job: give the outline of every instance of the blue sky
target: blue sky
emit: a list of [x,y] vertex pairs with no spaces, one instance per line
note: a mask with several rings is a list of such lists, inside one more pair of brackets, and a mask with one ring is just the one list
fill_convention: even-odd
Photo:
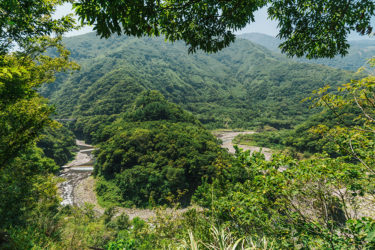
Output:
[[[248,25],[243,29],[235,33],[237,34],[248,33],[254,32],[266,34],[275,37],[278,33],[277,22],[267,19],[267,13],[266,8],[263,8],[255,13],[255,22]],[[72,13],[71,4],[65,4],[59,7],[56,12],[54,16],[57,17],[71,13]],[[73,36],[87,33],[92,31],[92,27],[85,27],[80,30],[67,33],[66,36]],[[349,40],[373,39],[374,37],[369,38],[368,36],[361,36],[357,34],[352,34],[349,36]],[[375,18],[373,21],[375,22]]]

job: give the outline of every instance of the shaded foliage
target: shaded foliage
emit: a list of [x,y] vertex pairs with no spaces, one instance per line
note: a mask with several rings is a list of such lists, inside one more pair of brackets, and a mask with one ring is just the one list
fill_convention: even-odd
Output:
[[41,148],[46,156],[54,160],[57,165],[62,166],[68,162],[73,158],[74,154],[73,152],[76,148],[75,136],[70,130],[63,126],[56,128],[46,128],[43,133],[40,140],[37,142],[37,146]]
[[[15,158],[4,168],[0,170],[0,232],[10,235],[10,242],[5,241],[0,243],[0,248],[21,249],[32,248],[36,242],[48,240],[57,237],[58,233],[55,229],[57,222],[56,216],[59,206],[59,199],[57,195],[56,180],[52,174],[57,172],[59,168],[52,159],[45,157],[42,150],[36,147],[32,147],[19,156]],[[14,239],[17,243],[12,242]],[[30,233],[31,235],[25,236]]]

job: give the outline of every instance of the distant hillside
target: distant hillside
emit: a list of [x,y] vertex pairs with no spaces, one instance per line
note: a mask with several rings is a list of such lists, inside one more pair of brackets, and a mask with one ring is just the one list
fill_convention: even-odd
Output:
[[[289,128],[304,120],[312,111],[307,108],[309,104],[299,102],[304,98],[310,95],[311,91],[327,84],[336,85],[344,82],[349,79],[349,74],[341,70],[333,69],[325,66],[297,63],[247,40],[240,39],[231,46],[216,54],[197,53],[189,55],[183,42],[167,43],[161,38],[135,38],[123,36],[102,40],[92,33],[65,39],[66,46],[72,51],[72,58],[82,65],[81,71],[59,76],[56,82],[45,86],[41,92],[55,104],[58,116],[79,118],[77,123],[89,134],[107,118],[126,111],[128,106],[141,91],[150,89],[159,90],[168,100],[180,105],[185,109],[195,114],[202,123],[211,128],[226,127],[238,127],[247,128],[266,124],[278,128]],[[91,128],[86,124],[90,119],[92,124],[94,119],[96,125]]]
[[[350,43],[351,47],[348,55],[344,57],[338,56],[332,59],[322,59],[310,60],[303,58],[295,58],[296,61],[310,63],[326,65],[332,67],[348,70],[355,71],[359,68],[365,65],[368,59],[375,56],[375,39],[369,39],[365,40],[351,41]],[[280,53],[280,49],[278,47],[280,43],[280,40],[274,37],[267,35],[259,33],[247,33],[237,36],[240,38],[246,39],[263,46],[272,51]]]
[[247,33],[236,36],[239,38],[245,39],[257,44],[261,45],[274,52],[280,53],[280,51],[279,47],[280,41],[278,38],[272,37],[272,36],[260,33],[254,33]]

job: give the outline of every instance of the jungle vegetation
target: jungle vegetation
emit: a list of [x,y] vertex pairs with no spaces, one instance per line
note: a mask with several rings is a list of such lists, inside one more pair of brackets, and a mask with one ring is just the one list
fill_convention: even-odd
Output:
[[[373,39],[364,39],[362,40],[349,40],[350,47],[348,53],[345,57],[340,56],[336,56],[333,58],[329,58],[309,59],[302,57],[293,57],[294,60],[301,62],[319,64],[341,69],[353,71],[357,71],[359,68],[367,65],[367,61],[375,54],[375,47]],[[251,41],[257,44],[261,45],[274,52],[281,53],[281,51],[278,46],[280,45],[281,41],[280,39],[267,35],[258,33],[246,33],[238,36],[240,38],[246,39]]]
[[298,63],[245,40],[239,40],[222,51],[214,54],[196,53],[189,56],[183,43],[166,44],[161,38],[152,38],[112,37],[107,40],[101,40],[93,33],[65,39],[64,43],[72,53],[71,57],[81,65],[81,70],[70,74],[60,74],[55,82],[42,87],[41,93],[55,105],[58,117],[78,119],[73,129],[87,140],[92,141],[91,134],[96,133],[98,125],[110,123],[114,117],[127,110],[136,96],[144,90],[158,90],[170,101],[195,114],[206,128],[249,128],[268,125],[278,129],[291,128],[303,121],[310,115],[318,110],[307,109],[311,104],[300,101],[309,96],[312,91],[327,84],[336,86],[349,80],[353,73],[324,66]]
[[49,158],[53,159],[58,166],[62,166],[72,160],[74,155],[74,151],[76,151],[76,143],[75,136],[72,131],[67,128],[63,126],[59,126],[55,127],[51,127],[47,128],[43,131],[41,136],[37,143],[37,147],[42,149],[45,156]]
[[[58,5],[69,1],[10,0],[0,2],[0,245],[4,249],[281,249],[373,249],[375,245],[374,197],[375,151],[374,137],[375,105],[374,95],[375,78],[372,69],[356,77],[340,70],[289,61],[247,41],[231,44],[236,53],[232,56],[231,47],[209,57],[199,52],[189,57],[185,53],[175,52],[189,62],[193,56],[202,60],[191,64],[204,73],[209,62],[223,61],[204,78],[187,67],[184,74],[175,75],[172,66],[180,67],[177,58],[168,65],[163,59],[162,46],[173,49],[183,44],[163,44],[157,39],[137,39],[122,37],[130,49],[126,55],[114,38],[100,42],[116,45],[120,53],[110,53],[106,59],[105,48],[93,50],[102,53],[105,60],[93,64],[89,55],[82,55],[88,67],[65,82],[66,75],[57,72],[79,68],[69,57],[69,52],[62,44],[62,34],[77,27],[71,14],[55,20],[52,15]],[[282,1],[130,1],[78,0],[74,8],[83,23],[94,23],[98,34],[106,38],[115,33],[137,36],[164,34],[169,41],[184,40],[194,53],[198,49],[215,52],[228,46],[234,39],[232,32],[253,20],[253,12],[267,4],[270,17],[279,21],[281,30],[279,36],[286,39],[280,47],[286,54],[312,58],[345,55],[348,50],[347,36],[351,30],[365,35],[372,33],[371,19],[375,10],[374,1],[300,0],[286,4]],[[338,154],[329,156],[324,150],[301,160],[282,154],[274,155],[271,161],[265,161],[263,154],[238,151],[231,156],[220,148],[217,140],[204,127],[218,127],[238,117],[238,127],[269,126],[276,128],[295,126],[308,117],[298,100],[308,98],[326,117],[343,116],[349,121],[332,125],[325,120],[309,127],[320,138],[328,139]],[[98,146],[96,172],[99,196],[110,205],[103,214],[98,215],[89,204],[82,207],[61,206],[57,190],[59,163],[67,160],[65,152],[53,151],[61,145],[69,150],[73,141],[70,133],[64,128],[54,131],[59,125],[53,119],[54,109],[40,93],[51,98],[59,117],[78,115],[78,121],[70,126],[77,135],[86,137]],[[163,212],[163,207],[157,207],[158,215],[147,221],[117,213],[111,204],[147,206],[168,203],[169,198],[181,204],[196,203],[200,209],[188,209],[185,213]],[[237,106],[227,106],[239,112],[231,118],[212,125],[205,115],[211,113],[210,104],[221,108],[230,103]],[[159,54],[153,62],[160,68],[147,65],[145,41],[157,42]],[[131,57],[133,64],[122,62],[124,67],[110,71],[117,57]],[[246,119],[256,108],[249,108],[248,102],[259,104],[259,115],[255,117],[255,123]],[[157,86],[176,85],[176,93],[168,95],[168,89],[152,87]],[[264,73],[257,66],[275,65],[272,72]],[[210,90],[209,98],[198,99],[199,95]],[[168,81],[167,75],[171,75],[179,81]],[[331,82],[333,92],[323,85]],[[125,192],[135,188],[135,195]],[[256,54],[255,60],[250,60],[252,52]],[[155,77],[147,76],[145,68]],[[230,71],[229,77],[219,78]],[[51,137],[65,138],[63,142]],[[134,52],[144,50],[141,56]]]
[[192,195],[201,183],[202,178],[207,178],[216,174],[213,164],[220,154],[224,158],[228,153],[221,148],[216,138],[208,131],[202,125],[194,116],[174,104],[167,102],[158,91],[147,91],[141,93],[136,99],[130,110],[110,125],[103,128],[100,141],[94,173],[101,180],[97,184],[96,190],[99,196],[103,198],[103,202],[114,202],[123,206],[131,206],[135,205],[139,207],[169,204],[173,202],[178,202],[185,206],[190,204],[190,200]]

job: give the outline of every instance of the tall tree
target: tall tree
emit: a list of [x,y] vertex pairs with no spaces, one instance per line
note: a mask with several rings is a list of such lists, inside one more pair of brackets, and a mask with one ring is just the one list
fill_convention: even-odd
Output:
[[[9,0],[0,2],[0,120],[0,169],[17,157],[34,142],[45,126],[52,123],[50,116],[53,110],[37,92],[37,88],[42,84],[53,81],[55,72],[78,67],[75,63],[70,62],[68,58],[69,52],[61,45],[61,37],[64,32],[74,29],[75,23],[71,14],[58,19],[53,19],[52,14],[58,5],[69,1],[51,0],[38,1],[34,0]],[[52,58],[44,54],[48,48],[56,48],[59,56]]]
[[[39,240],[40,248],[45,248],[42,242],[48,242],[50,238],[58,238],[57,223],[57,210],[59,202],[56,190],[56,181],[50,174],[58,169],[53,160],[46,158],[40,149],[35,147],[35,142],[45,127],[54,123],[50,117],[53,111],[45,99],[37,93],[38,87],[53,80],[56,72],[78,67],[68,59],[69,53],[61,44],[62,34],[74,28],[74,21],[71,15],[55,20],[52,15],[58,5],[68,1],[60,0],[8,0],[0,2],[0,194],[0,249],[27,249],[37,247],[35,242]],[[45,53],[48,49],[55,49],[59,53],[54,57],[49,57]],[[38,237],[29,232],[35,232],[42,237]]]
[[56,35],[58,36],[69,30],[73,29],[75,22],[71,14],[62,17],[58,19],[53,19],[52,14],[56,11],[56,7],[66,2],[73,2],[69,0],[45,0],[41,1],[33,0],[8,0],[0,2],[0,54],[4,54],[10,51],[14,46],[18,46],[19,50],[24,50],[29,47],[35,40],[35,39],[43,36]]

